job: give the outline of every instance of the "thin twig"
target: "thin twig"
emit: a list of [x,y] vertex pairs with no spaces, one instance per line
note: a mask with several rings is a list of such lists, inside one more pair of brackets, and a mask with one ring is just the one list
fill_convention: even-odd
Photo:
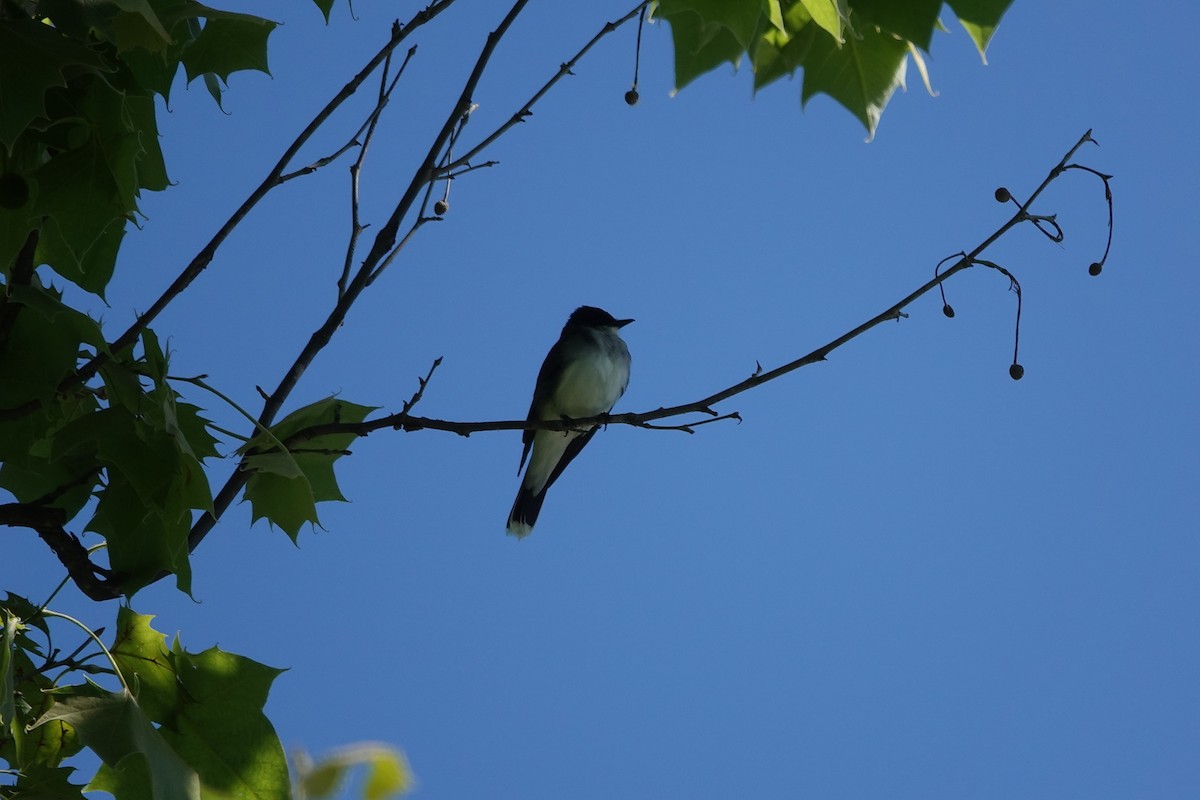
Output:
[[377,127],[380,115],[405,68],[416,52],[417,48],[414,44],[409,50],[395,77],[389,82],[390,58],[382,71],[379,92],[376,107],[377,113],[373,114],[366,125],[362,143],[358,156],[350,168],[351,192],[351,231],[348,241],[342,271],[337,284],[339,301],[344,297],[351,272],[359,238],[368,226],[362,225],[360,221],[359,191],[361,173]]
[[[264,179],[154,303],[136,319],[132,326],[114,341],[110,349],[114,353],[131,346],[163,309],[188,287],[211,262],[221,244],[271,190],[280,184],[280,177],[299,151],[313,135],[347,99],[354,95],[362,84],[388,56],[413,32],[451,6],[456,0],[435,0],[414,15],[405,26],[394,28],[390,39],[367,63],[361,71],[330,100],[288,147]],[[107,360],[106,353],[100,352],[60,386],[61,392],[83,384],[94,375]]]
[[[355,276],[351,279],[324,323],[314,332],[278,385],[265,402],[258,421],[262,425],[270,425],[303,374],[316,356],[331,340],[360,294],[369,284],[377,268],[394,246],[401,221],[408,214],[421,191],[436,175],[436,164],[461,116],[471,107],[471,98],[497,46],[529,0],[517,0],[496,29],[489,34],[474,67],[453,107],[433,141],[427,154],[389,218],[376,236],[371,248]],[[227,480],[214,499],[213,511],[201,514],[189,533],[189,550],[195,549],[240,492],[250,473],[238,467]]]
[[[466,436],[476,432],[510,430],[548,430],[565,431],[582,430],[597,424],[624,424],[638,427],[683,430],[723,419],[742,419],[735,413],[718,416],[712,407],[721,402],[808,365],[825,360],[830,353],[883,322],[905,318],[905,308],[958,273],[976,265],[996,269],[1008,277],[1015,288],[1020,290],[1015,278],[1006,268],[978,256],[1015,226],[1034,218],[1028,211],[1029,206],[1064,169],[1064,165],[1081,145],[1092,140],[1089,129],[1013,216],[971,251],[958,253],[954,264],[944,271],[936,271],[934,278],[875,316],[808,354],[769,371],[764,371],[759,363],[749,377],[699,400],[640,413],[605,414],[584,418],[551,420],[451,421],[412,416],[407,406],[400,412],[360,423],[331,423],[313,426],[293,433],[284,441],[289,447],[312,438],[332,434],[351,434],[363,436],[380,429],[389,428],[411,431],[427,429],[444,431]],[[647,423],[686,414],[705,414],[710,418],[673,426],[652,426]]]
[[458,158],[443,165],[439,171],[443,173],[448,173],[467,165],[473,158],[512,128],[532,114],[532,107],[564,77],[571,74],[572,69],[600,40],[640,14],[649,5],[649,0],[644,0],[620,18],[608,23],[570,59],[562,64],[557,72],[514,114],[505,122],[466,153]]

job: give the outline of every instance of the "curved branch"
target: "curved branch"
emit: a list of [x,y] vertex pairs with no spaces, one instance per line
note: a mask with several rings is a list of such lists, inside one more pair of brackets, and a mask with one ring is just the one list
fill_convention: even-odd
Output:
[[[264,179],[163,293],[111,346],[111,352],[118,352],[133,345],[141,333],[162,310],[189,286],[212,261],[218,248],[259,202],[274,188],[282,183],[284,171],[299,151],[313,135],[343,103],[356,93],[362,84],[410,34],[448,8],[456,0],[436,0],[415,14],[407,25],[394,27],[391,38],[367,63],[359,73],[336,94],[295,139]],[[83,366],[59,390],[64,391],[82,384],[96,374],[107,358],[104,353],[99,353]]]
[[[328,423],[298,431],[283,441],[290,446],[321,436],[340,433],[362,436],[384,428],[411,431],[426,429],[450,432],[465,436],[476,432],[506,430],[577,430],[599,424],[622,424],[648,428],[685,430],[722,419],[741,419],[736,413],[719,416],[712,406],[811,364],[825,360],[830,353],[884,322],[905,317],[904,309],[958,273],[977,265],[998,270],[1019,287],[1014,276],[998,264],[979,258],[982,253],[1012,228],[1024,222],[1047,218],[1027,212],[1031,203],[1058,177],[1064,173],[1067,162],[1084,142],[1093,141],[1090,130],[1084,134],[1014,215],[971,251],[958,254],[953,265],[878,314],[808,354],[765,372],[759,364],[749,377],[698,400],[639,413],[607,414],[586,418],[539,421],[515,420],[487,421],[452,421],[413,416],[409,413],[420,393],[398,413],[359,423]],[[687,414],[704,414],[714,418],[672,426],[656,426],[647,423]],[[422,394],[433,370],[421,383]]]
[[515,113],[503,124],[462,156],[445,164],[440,169],[438,173],[444,175],[469,165],[471,158],[477,155],[509,130],[532,114],[532,107],[558,82],[564,77],[571,74],[571,70],[597,42],[644,11],[651,0],[644,0],[620,18],[608,23],[570,59],[562,64],[557,72]]
[[[470,109],[472,96],[497,46],[529,0],[517,0],[495,30],[489,34],[475,65],[452,109],[435,138],[424,160],[387,221],[376,236],[370,251],[323,324],[314,332],[276,388],[266,399],[258,421],[263,425],[270,424],[313,359],[329,343],[358,297],[370,282],[376,268],[394,248],[400,224],[425,186],[436,177],[437,161],[463,114]],[[193,526],[189,536],[189,550],[195,549],[241,490],[249,476],[247,471],[237,468],[214,498],[214,511],[203,513]]]

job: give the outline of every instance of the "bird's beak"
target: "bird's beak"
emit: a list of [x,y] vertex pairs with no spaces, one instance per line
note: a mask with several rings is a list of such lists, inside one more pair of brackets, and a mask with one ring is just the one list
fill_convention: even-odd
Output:
[[621,328],[635,321],[634,319],[625,319],[623,320],[617,320],[615,324],[615,328]]

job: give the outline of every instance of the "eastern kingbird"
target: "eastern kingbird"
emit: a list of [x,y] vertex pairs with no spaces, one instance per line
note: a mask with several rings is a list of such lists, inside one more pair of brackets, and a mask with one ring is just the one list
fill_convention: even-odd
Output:
[[[529,421],[586,418],[609,412],[628,386],[631,361],[630,352],[617,330],[635,320],[619,320],[599,308],[582,305],[571,314],[558,340],[548,353],[539,373],[528,417]],[[508,520],[507,531],[520,538],[532,531],[548,490],[596,432],[596,426],[587,426],[586,430],[559,431],[526,429],[523,434],[524,447],[518,473],[524,465],[532,447],[532,455]]]

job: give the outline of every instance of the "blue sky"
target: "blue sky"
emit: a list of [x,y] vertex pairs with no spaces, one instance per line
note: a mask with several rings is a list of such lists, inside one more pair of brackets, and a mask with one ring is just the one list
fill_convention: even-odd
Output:
[[[1137,13],[1119,4],[1016,0],[982,64],[957,23],[932,43],[932,99],[913,70],[869,144],[856,119],[823,96],[799,111],[800,81],[783,81],[752,97],[749,74],[718,70],[672,98],[670,34],[656,25],[644,34],[639,106],[622,102],[632,70],[633,27],[609,37],[488,155],[502,163],[455,182],[446,221],[427,227],[359,305],[293,396],[293,407],[331,394],[396,411],[437,356],[445,357],[418,410],[446,420],[523,417],[541,360],[572,308],[585,302],[638,321],[624,331],[635,361],[622,412],[687,402],[809,352],[881,311],[929,278],[940,258],[979,243],[1010,214],[991,195],[1002,184],[1023,198],[1089,127],[1102,146],[1081,149],[1077,161],[1115,175],[1115,244],[1102,278],[1086,274],[1104,246],[1106,212],[1100,182],[1081,173],[1058,180],[1039,205],[1066,229],[1061,246],[1020,228],[988,252],[1022,283],[1021,382],[1009,379],[1015,299],[998,273],[973,269],[946,286],[957,317],[945,319],[935,294],[816,364],[722,405],[744,418],[687,434],[614,427],[600,433],[552,491],[533,536],[517,543],[502,530],[518,482],[519,434],[378,433],[356,444],[338,474],[349,503],[321,507],[322,531],[302,533],[299,548],[237,505],[194,555],[195,604],[163,582],[138,594],[132,605],[195,651],[214,644],[288,670],[276,683],[267,708],[286,746],[316,753],[356,740],[385,740],[405,749],[424,797],[1186,798],[1200,793],[1200,581],[1195,209],[1200,205],[1191,37],[1200,13],[1184,2]],[[272,39],[272,76],[235,74],[222,116],[199,86],[178,91],[160,126],[174,189],[146,199],[144,230],[129,237],[103,316],[115,333],[151,302],[251,189],[297,131],[383,41],[396,5],[359,0],[354,22],[340,6],[327,30],[315,9],[296,4]],[[229,241],[211,267],[155,326],[171,344],[175,374],[200,374],[248,407],[275,382],[332,302],[348,226],[346,163],[280,189]],[[363,214],[376,226],[427,145],[501,8],[466,2],[428,30],[377,136],[363,182]],[[623,5],[534,3],[499,50],[465,139],[497,126]],[[34,537],[7,533],[0,586],[41,599],[61,575]],[[58,608],[104,626],[114,612],[64,591]],[[323,156],[358,125],[351,113],[307,156]],[[245,427],[218,400],[187,389],[224,426]],[[217,484],[234,462],[213,464]]]

